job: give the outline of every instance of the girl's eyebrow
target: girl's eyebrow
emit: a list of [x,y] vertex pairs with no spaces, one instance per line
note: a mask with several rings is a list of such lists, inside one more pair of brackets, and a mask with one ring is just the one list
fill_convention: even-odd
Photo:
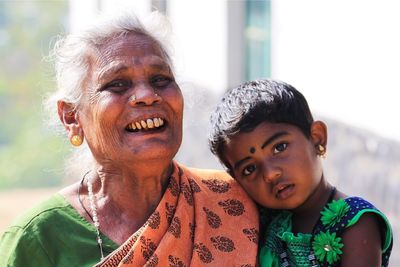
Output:
[[261,149],[263,149],[270,144],[275,140],[283,136],[288,135],[290,134],[286,131],[280,131],[282,132],[278,132],[274,134],[265,141],[261,147]]
[[241,165],[245,162],[250,159],[250,157],[246,157],[240,160],[234,164],[234,168],[235,170],[239,168],[240,166]]

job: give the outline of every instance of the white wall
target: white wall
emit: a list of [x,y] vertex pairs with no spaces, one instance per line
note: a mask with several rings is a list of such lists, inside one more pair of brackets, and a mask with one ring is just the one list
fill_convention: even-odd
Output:
[[112,12],[113,10],[117,10],[127,8],[132,9],[138,16],[145,15],[151,12],[151,0],[69,0],[70,6],[70,31],[73,32],[77,31],[83,28],[87,25],[91,23],[98,15],[99,11],[103,13]]
[[384,136],[394,138],[400,141],[400,71],[400,1],[384,0],[377,1],[373,0],[272,0],[272,77],[288,82],[304,93],[312,109],[319,114],[338,119],[355,126],[365,128]]
[[203,0],[169,0],[167,9],[175,37],[174,45],[176,58],[176,66],[177,72],[183,80],[208,88],[214,91],[223,92],[227,86],[227,53],[226,49],[227,45],[227,1]]
[[69,11],[70,17],[69,21],[70,27],[69,31],[74,32],[78,31],[83,28],[87,25],[95,18],[97,10],[98,10],[98,1],[96,0],[87,0],[83,1],[79,0],[69,0]]
[[[173,36],[172,37],[173,55],[175,62],[176,71],[178,78],[186,84],[194,85],[221,93],[227,89],[227,1],[223,0],[204,0],[200,1],[196,0],[169,0],[167,6],[167,12],[171,23]],[[71,31],[79,30],[94,19],[99,9],[106,12],[121,8],[132,8],[137,15],[145,15],[151,12],[151,0],[70,0],[71,18]]]

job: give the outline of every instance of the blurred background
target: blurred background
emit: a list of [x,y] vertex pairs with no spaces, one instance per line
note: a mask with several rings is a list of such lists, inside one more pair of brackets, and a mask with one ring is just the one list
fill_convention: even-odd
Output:
[[76,31],[92,21],[100,11],[111,11],[122,7],[131,9],[141,16],[147,16],[153,9],[165,13],[171,21],[176,75],[185,96],[184,142],[176,159],[187,165],[208,168],[221,168],[207,146],[208,116],[225,90],[250,79],[270,77],[290,83],[305,95],[316,119],[324,120],[328,125],[329,137],[327,158],[324,162],[326,178],[349,195],[359,195],[371,201],[389,217],[394,230],[395,242],[390,266],[400,266],[400,253],[397,247],[400,227],[400,107],[399,100],[400,82],[399,78],[400,64],[400,2],[389,0],[301,0],[242,1],[212,0],[129,0],[98,0],[8,1],[0,0],[0,234],[17,215],[80,177],[65,177],[64,162],[72,149],[65,137],[56,135],[46,124],[41,102],[46,93],[55,88],[52,65],[45,59],[57,35]]

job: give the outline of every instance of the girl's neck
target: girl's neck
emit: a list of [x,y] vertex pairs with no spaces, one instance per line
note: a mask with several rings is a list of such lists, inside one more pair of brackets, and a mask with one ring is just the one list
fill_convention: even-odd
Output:
[[[335,199],[334,187],[331,185],[322,177],[320,182],[314,191],[304,203],[296,209],[292,210],[293,214],[292,221],[292,231],[295,233],[301,232],[302,233],[311,233],[315,225],[320,217],[320,213],[330,199],[331,198]],[[332,193],[334,194],[332,197]]]

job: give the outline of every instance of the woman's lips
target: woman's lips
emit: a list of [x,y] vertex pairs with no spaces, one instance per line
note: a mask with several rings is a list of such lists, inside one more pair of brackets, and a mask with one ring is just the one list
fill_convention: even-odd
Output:
[[283,200],[288,198],[294,194],[294,190],[295,188],[294,184],[285,184],[283,185],[279,185],[275,187],[275,197],[278,199]]

